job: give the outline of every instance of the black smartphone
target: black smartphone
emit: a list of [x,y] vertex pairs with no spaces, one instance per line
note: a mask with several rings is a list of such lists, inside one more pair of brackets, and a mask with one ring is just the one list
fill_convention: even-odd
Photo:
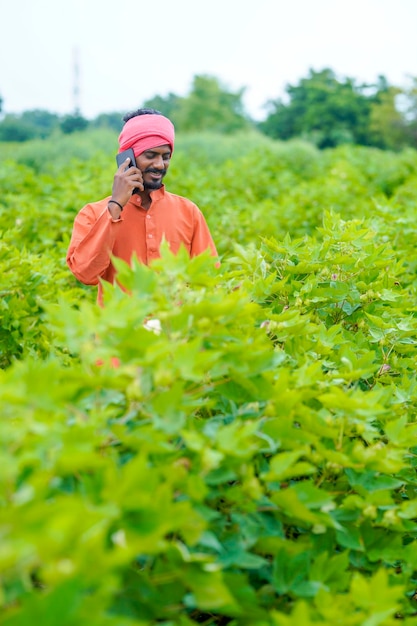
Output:
[[[127,167],[126,170],[130,167],[135,166],[136,168],[136,161],[133,149],[131,148],[116,154],[116,159],[118,167],[129,157],[130,158],[130,162]],[[138,193],[141,191],[137,188],[133,188],[132,195]]]
[[136,166],[136,162],[134,152],[132,148],[130,148],[126,150],[121,152],[116,155],[116,159],[118,167],[129,157],[130,158],[130,162],[128,166],[126,167]]

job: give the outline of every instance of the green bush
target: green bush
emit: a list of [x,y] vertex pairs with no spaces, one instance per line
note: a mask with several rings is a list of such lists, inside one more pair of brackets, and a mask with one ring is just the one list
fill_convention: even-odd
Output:
[[259,145],[235,158],[205,159],[203,142],[199,159],[189,165],[180,141],[166,182],[171,190],[191,196],[204,210],[223,259],[217,270],[208,254],[189,260],[184,251],[174,258],[164,246],[162,258],[149,267],[116,261],[123,289],[105,285],[105,308],[96,306],[94,289],[79,285],[64,265],[74,213],[88,200],[103,196],[114,171],[114,154],[54,166],[54,173],[7,161],[1,210],[4,224],[0,252],[2,274],[0,404],[1,467],[0,568],[2,585],[0,625],[27,626],[35,621],[47,626],[158,624],[188,626],[199,623],[238,626],[347,625],[412,625],[415,621],[417,511],[415,350],[417,345],[415,235],[416,153],[385,154],[352,146],[321,153],[303,144]]

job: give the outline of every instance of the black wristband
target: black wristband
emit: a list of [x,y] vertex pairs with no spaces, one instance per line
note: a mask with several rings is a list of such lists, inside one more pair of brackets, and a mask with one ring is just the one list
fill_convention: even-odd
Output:
[[112,199],[108,201],[108,204],[113,203],[114,203],[119,206],[119,207],[122,212],[124,207],[118,202]]

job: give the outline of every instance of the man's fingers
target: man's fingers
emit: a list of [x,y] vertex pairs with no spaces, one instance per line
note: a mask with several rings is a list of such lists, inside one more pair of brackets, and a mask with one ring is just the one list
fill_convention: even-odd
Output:
[[129,168],[129,179],[130,183],[134,185],[134,188],[139,188],[141,192],[142,191],[144,190],[143,180],[141,171],[137,168],[133,169]]
[[[131,157],[127,157],[120,165],[118,169],[119,172],[123,172],[128,170],[126,169],[129,169],[129,164],[131,164],[131,159],[129,158]],[[134,164],[132,164],[132,165],[136,165]]]

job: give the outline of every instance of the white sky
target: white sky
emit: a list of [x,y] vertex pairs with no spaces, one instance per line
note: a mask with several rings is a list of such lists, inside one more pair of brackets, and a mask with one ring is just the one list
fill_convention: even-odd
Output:
[[[83,115],[91,119],[102,112],[125,111],[137,108],[143,101],[156,95],[165,96],[171,92],[181,96],[188,96],[194,75],[205,74],[216,77],[227,90],[234,91],[246,87],[243,100],[247,112],[256,119],[264,118],[263,104],[284,96],[286,83],[294,84],[307,75],[310,67],[317,71],[329,66],[340,78],[348,76],[363,82],[373,82],[382,73],[393,84],[407,86],[410,76],[417,76],[417,0],[129,0],[0,0],[0,94],[3,98],[3,110],[8,113],[38,108],[61,114],[72,113],[77,103]],[[77,100],[74,96],[76,58],[78,58],[80,95]]]

